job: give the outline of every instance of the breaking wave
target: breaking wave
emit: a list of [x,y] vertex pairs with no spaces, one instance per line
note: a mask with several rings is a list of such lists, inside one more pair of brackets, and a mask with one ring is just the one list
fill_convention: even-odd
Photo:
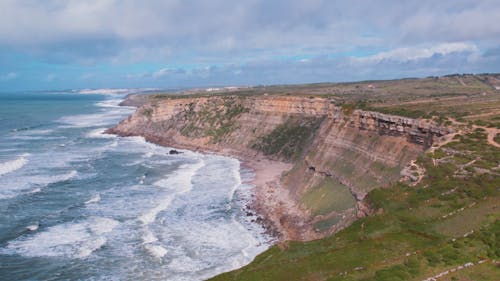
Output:
[[5,253],[14,253],[29,257],[45,257],[43,256],[54,257],[59,256],[69,258],[84,258],[88,256],[93,252],[101,248],[107,241],[106,234],[112,231],[120,223],[113,219],[98,217],[92,217],[82,222],[76,223],[67,223],[54,226],[48,228],[44,231],[33,235],[26,235],[19,238],[8,243],[7,247],[2,251]]
[[2,163],[0,163],[0,176],[13,172],[20,169],[29,162],[28,161],[27,157],[31,154],[23,154],[18,158],[14,160],[9,161]]

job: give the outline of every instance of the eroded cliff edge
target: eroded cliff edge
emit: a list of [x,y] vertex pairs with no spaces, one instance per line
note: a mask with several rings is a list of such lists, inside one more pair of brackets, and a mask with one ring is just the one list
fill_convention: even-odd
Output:
[[323,237],[341,229],[353,222],[356,218],[364,216],[370,211],[363,200],[366,194],[374,188],[387,185],[400,179],[400,171],[432,144],[435,138],[447,134],[450,130],[427,120],[419,120],[338,106],[333,99],[319,97],[273,96],[248,96],[175,97],[161,96],[151,97],[131,116],[109,131],[124,136],[140,135],[150,141],[158,144],[195,150],[210,151],[237,157],[244,161],[262,162],[268,165],[279,162],[289,163],[292,168],[284,173],[279,180],[266,182],[259,190],[254,207],[277,232],[282,234],[282,239],[307,240]]

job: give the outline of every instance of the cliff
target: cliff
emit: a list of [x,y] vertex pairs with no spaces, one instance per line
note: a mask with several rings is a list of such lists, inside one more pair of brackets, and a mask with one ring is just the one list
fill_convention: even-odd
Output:
[[[253,96],[172,97],[158,96],[151,98],[137,109],[135,113],[109,131],[123,136],[142,135],[149,141],[168,146],[214,152],[237,157],[244,161],[255,159],[267,159],[289,163],[292,168],[283,174],[279,182],[269,182],[254,206],[268,222],[282,234],[284,239],[308,240],[328,235],[348,225],[369,211],[363,200],[366,194],[375,187],[385,186],[400,179],[400,171],[432,144],[435,138],[449,133],[448,129],[426,120],[420,120],[337,106],[332,99],[318,97],[282,96]],[[272,204],[264,201],[274,199]]]

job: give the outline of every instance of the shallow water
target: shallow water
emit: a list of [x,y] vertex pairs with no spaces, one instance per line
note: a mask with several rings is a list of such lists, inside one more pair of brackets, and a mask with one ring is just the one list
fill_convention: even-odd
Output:
[[175,155],[168,154],[170,149],[145,142],[143,138],[137,137],[124,138],[103,134],[104,130],[133,112],[133,108],[117,106],[122,96],[72,93],[4,93],[0,94],[0,213],[0,280],[139,280],[200,280],[244,265],[269,246],[269,238],[263,234],[263,229],[245,214],[244,206],[250,199],[252,187],[241,180],[252,176],[249,171],[241,170],[238,160],[214,155],[205,155],[188,151]]

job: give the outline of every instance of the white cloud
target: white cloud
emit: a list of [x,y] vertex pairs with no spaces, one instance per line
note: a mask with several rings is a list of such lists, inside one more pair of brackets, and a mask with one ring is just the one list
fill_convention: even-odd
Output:
[[172,74],[172,70],[168,68],[163,68],[153,73],[152,76],[154,78],[159,78],[164,77],[170,74],[171,72]]
[[458,42],[456,43],[449,43],[439,44],[435,46],[427,47],[410,47],[398,48],[373,55],[359,58],[354,58],[354,61],[365,62],[379,62],[385,60],[400,61],[400,62],[421,60],[420,59],[430,58],[436,55],[445,56],[454,53],[469,53],[472,59],[480,54],[480,50],[476,45],[471,43]]
[[8,46],[45,56],[57,54],[64,60],[92,63],[106,59],[112,63],[132,63],[144,61],[161,62],[176,60],[180,63],[201,63],[209,57],[214,63],[226,63],[232,60],[240,60],[244,57],[292,55],[307,52],[317,55],[351,51],[357,47],[382,49],[388,46],[419,45],[434,45],[446,42],[468,42],[472,40],[480,47],[483,41],[491,45],[500,44],[500,27],[497,23],[500,7],[497,0],[444,0],[437,3],[430,0],[394,2],[389,0],[371,1],[354,0],[346,1],[310,0],[243,0],[235,2],[231,0],[193,1],[165,0],[66,0],[26,1],[4,0],[0,2],[0,47]]
[[458,0],[452,1],[419,1],[413,12],[406,15],[405,19],[400,22],[400,30],[407,42],[417,42],[423,40],[467,41],[474,40],[483,40],[498,43],[500,38],[500,25],[496,24],[500,14],[500,2],[497,0],[484,0],[478,1]]
[[[124,82],[133,86],[208,85],[228,84],[293,83],[313,81],[335,81],[435,75],[459,72],[500,72],[499,56],[493,56],[500,45],[499,0],[430,0],[408,1],[380,0],[375,1],[357,0],[241,0],[237,1],[229,0],[43,0],[0,0],[0,69],[13,72],[0,75],[0,81],[18,79],[9,83],[17,87],[19,80],[35,82],[21,84],[36,87],[36,83],[55,81],[49,86],[78,84],[88,87],[91,82],[101,86],[106,81],[120,88]],[[41,66],[30,70],[31,78],[26,75],[24,63]],[[373,50],[386,50],[373,55]],[[20,80],[15,73],[23,73]],[[47,75],[47,70],[58,77]]]

